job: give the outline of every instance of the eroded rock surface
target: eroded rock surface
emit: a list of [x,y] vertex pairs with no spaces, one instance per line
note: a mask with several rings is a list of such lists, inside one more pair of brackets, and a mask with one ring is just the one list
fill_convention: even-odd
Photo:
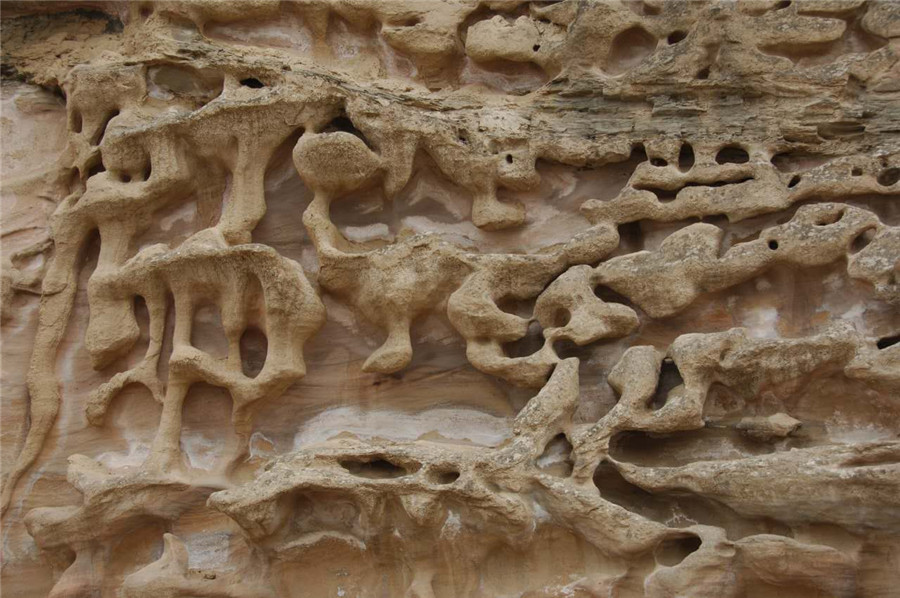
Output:
[[690,598],[888,598],[900,581],[900,3],[868,0],[599,1],[183,0],[164,2],[4,2],[2,8],[2,585],[10,597],[261,598],[314,596]]

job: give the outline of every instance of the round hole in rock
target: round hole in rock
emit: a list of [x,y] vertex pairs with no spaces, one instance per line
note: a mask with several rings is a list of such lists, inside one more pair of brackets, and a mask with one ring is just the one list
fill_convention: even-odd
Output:
[[610,51],[607,58],[605,70],[614,75],[623,73],[640,64],[656,49],[657,39],[642,27],[634,26],[620,33],[613,39]]
[[741,164],[749,162],[749,155],[747,151],[740,147],[736,146],[726,146],[719,150],[716,156],[716,162],[719,164],[724,164],[728,163]]
[[654,158],[652,159],[651,160],[651,164],[656,167],[664,167],[668,165],[668,163],[665,159],[659,158]]
[[242,369],[244,375],[251,378],[255,378],[262,370],[265,364],[267,356],[267,338],[263,332],[257,327],[248,327],[241,336],[240,343],[240,350]]
[[570,320],[571,314],[569,310],[563,307],[559,307],[553,314],[551,323],[551,327],[558,328],[566,326]]
[[779,246],[779,245],[777,240],[772,240],[768,241],[768,248],[771,250],[777,250]]
[[540,44],[535,44],[532,49],[533,49],[534,52],[538,52],[540,49],[541,48]]
[[658,545],[654,551],[654,556],[657,562],[661,565],[671,567],[679,564],[688,556],[699,549],[702,543],[701,539],[695,535],[688,536],[664,540]]
[[511,154],[507,154],[505,158],[505,161],[510,164],[513,163],[513,158]]
[[900,181],[900,168],[893,167],[882,171],[877,178],[878,183],[883,186],[891,186]]

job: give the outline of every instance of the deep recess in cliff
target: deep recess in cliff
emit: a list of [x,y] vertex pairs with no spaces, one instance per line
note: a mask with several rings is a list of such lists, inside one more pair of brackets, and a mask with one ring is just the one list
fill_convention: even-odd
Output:
[[5,595],[26,598],[574,597],[617,598],[890,598],[900,586],[900,3],[869,0],[598,1],[384,0],[185,0],[166,2],[2,2],[2,588]]

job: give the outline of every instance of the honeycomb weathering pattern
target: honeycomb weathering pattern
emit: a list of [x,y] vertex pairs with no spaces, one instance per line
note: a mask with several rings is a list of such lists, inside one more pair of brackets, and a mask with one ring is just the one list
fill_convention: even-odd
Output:
[[868,0],[601,1],[371,0],[184,0],[2,3],[2,585],[9,596],[56,598],[480,597],[888,598],[900,579],[900,3]]

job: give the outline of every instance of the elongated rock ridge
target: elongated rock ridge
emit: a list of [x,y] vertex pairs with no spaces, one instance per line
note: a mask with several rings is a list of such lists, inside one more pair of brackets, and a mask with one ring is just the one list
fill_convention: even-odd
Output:
[[24,598],[454,598],[891,598],[900,586],[900,3],[889,0],[308,0],[38,1],[2,3],[2,318],[0,444],[3,594]]

